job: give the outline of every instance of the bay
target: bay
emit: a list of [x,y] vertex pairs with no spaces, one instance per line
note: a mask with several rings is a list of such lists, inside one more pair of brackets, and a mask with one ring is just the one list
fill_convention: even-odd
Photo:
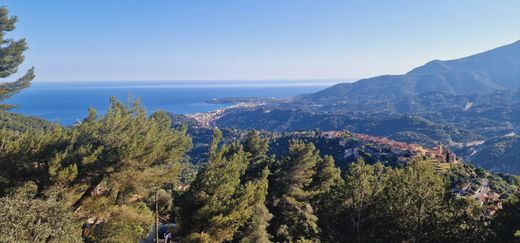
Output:
[[109,99],[113,96],[122,101],[127,101],[130,97],[139,99],[149,112],[162,110],[177,114],[186,114],[210,111],[227,107],[232,104],[211,104],[205,102],[214,98],[249,97],[271,97],[280,98],[294,96],[299,94],[315,92],[331,85],[333,81],[278,81],[274,80],[262,81],[208,81],[135,81],[127,82],[117,81],[104,82],[100,81],[90,82],[34,82],[30,88],[26,89],[4,102],[17,106],[10,111],[30,116],[34,116],[65,125],[70,125],[79,120],[83,119],[87,114],[88,108],[92,107],[102,114],[108,109]]

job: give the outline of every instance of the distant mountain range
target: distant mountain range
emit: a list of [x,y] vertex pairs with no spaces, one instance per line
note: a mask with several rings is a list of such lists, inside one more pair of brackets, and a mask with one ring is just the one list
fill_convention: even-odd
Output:
[[309,95],[301,96],[303,100],[311,101],[354,100],[362,102],[366,101],[385,100],[406,97],[429,92],[439,92],[456,95],[467,94],[483,94],[499,90],[520,88],[520,41],[478,54],[458,59],[445,61],[435,60],[414,69],[404,75],[386,75],[365,79],[352,83],[342,83]]
[[414,69],[404,75],[386,75],[360,80],[354,83],[341,83],[315,93],[297,96],[292,99],[267,102],[262,105],[248,108],[227,110],[212,123],[219,127],[246,129],[256,129],[282,132],[318,129],[324,131],[345,130],[377,136],[382,136],[408,143],[416,143],[431,147],[440,142],[455,150],[459,156],[477,165],[497,171],[520,174],[520,130],[520,41],[478,54],[458,59],[445,61],[435,60]]

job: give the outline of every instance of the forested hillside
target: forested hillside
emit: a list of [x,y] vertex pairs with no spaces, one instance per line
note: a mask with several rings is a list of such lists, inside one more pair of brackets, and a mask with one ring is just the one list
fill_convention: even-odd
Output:
[[[174,242],[464,242],[520,242],[520,178],[509,174],[496,173],[467,164],[448,148],[436,142],[468,142],[487,136],[448,124],[439,124],[422,116],[395,114],[355,117],[355,113],[339,114],[326,112],[316,115],[312,109],[282,109],[289,103],[273,104],[278,110],[264,108],[236,112],[234,117],[223,117],[218,123],[240,127],[248,130],[202,128],[197,121],[159,111],[148,113],[138,100],[129,100],[126,104],[112,97],[107,112],[101,114],[90,108],[87,117],[71,126],[65,126],[5,111],[17,104],[0,105],[0,242],[157,242],[166,235],[172,236]],[[25,40],[10,40],[4,35],[14,29],[17,18],[9,16],[4,6],[0,11],[0,78],[8,78],[17,73],[27,48]],[[28,87],[35,74],[31,68],[16,81],[0,83],[0,102]],[[493,159],[506,154],[516,159],[516,153],[504,153],[509,148],[516,148],[517,136],[511,135],[506,139],[484,143]],[[252,124],[277,131],[300,129],[308,131],[291,132],[254,131]],[[323,132],[316,128],[322,126],[332,129],[347,128],[356,132],[343,131]],[[421,143],[435,148],[395,141],[387,137]],[[480,76],[474,76],[483,86],[496,88]],[[437,106],[427,102],[428,98],[417,97],[424,105]],[[471,154],[476,158],[485,155],[482,150]],[[365,135],[360,132],[376,134],[381,137]],[[480,120],[476,118],[469,123],[476,124]],[[454,65],[452,69],[469,67]],[[516,105],[504,109],[516,110]]]
[[[492,145],[493,141],[498,141],[507,136],[520,133],[520,102],[518,94],[518,86],[520,82],[520,41],[478,54],[458,59],[446,61],[435,60],[402,75],[388,75],[365,79],[352,83],[341,83],[312,94],[305,94],[289,99],[268,101],[264,104],[246,108],[229,109],[213,121],[214,126],[241,129],[254,129],[278,131],[293,131],[319,129],[325,131],[336,131],[345,130],[379,136],[386,136],[400,141],[432,146],[439,142],[456,150],[466,159],[477,165],[496,171],[519,174],[518,161],[514,155],[519,152],[516,146],[508,146]],[[491,156],[484,155],[490,146],[499,147],[506,149]],[[472,156],[474,152],[481,155]]]

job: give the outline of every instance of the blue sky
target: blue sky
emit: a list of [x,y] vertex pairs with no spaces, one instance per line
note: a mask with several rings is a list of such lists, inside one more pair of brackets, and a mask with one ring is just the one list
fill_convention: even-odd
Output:
[[516,41],[520,38],[520,1],[481,1],[477,0],[439,1],[407,1],[283,0],[152,0],[109,0],[87,1],[55,0],[1,0],[2,4],[8,6],[12,14],[19,16],[20,21],[13,37],[26,37],[30,47],[24,67],[35,66],[37,70],[37,80],[69,81],[82,80],[207,80],[252,79],[329,79],[350,80],[384,74],[399,74],[433,59],[451,59],[479,52]]

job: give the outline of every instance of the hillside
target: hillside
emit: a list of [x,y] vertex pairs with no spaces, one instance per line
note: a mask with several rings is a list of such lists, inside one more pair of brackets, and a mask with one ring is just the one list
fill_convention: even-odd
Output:
[[8,112],[0,110],[0,130],[4,129],[10,131],[22,132],[31,129],[40,129],[45,130],[57,125],[51,122],[35,117],[27,117],[19,114],[13,113]]
[[414,69],[404,75],[387,75],[364,79],[351,83],[342,83],[312,94],[300,97],[305,101],[328,102],[346,99],[359,101],[374,100],[385,100],[399,98],[421,94],[427,92],[441,92],[449,94],[483,94],[498,90],[509,89],[520,87],[520,41],[478,54],[458,59],[445,61],[435,60]]
[[491,139],[480,145],[468,148],[462,151],[461,154],[465,153],[467,154],[466,158],[474,164],[496,171],[507,172],[516,172],[520,171],[520,154],[520,136],[511,134],[506,136]]
[[[401,75],[386,75],[360,80],[354,83],[346,83],[338,84],[315,93],[298,96],[288,100],[267,102],[262,105],[247,108],[226,110],[212,121],[212,125],[220,127],[244,129],[257,129],[275,131],[291,131],[319,129],[323,131],[345,130],[376,136],[383,136],[403,142],[432,146],[439,142],[460,151],[460,155],[476,164],[492,170],[520,173],[517,156],[511,155],[520,153],[520,147],[512,146],[501,146],[501,152],[493,152],[496,156],[486,155],[496,140],[500,141],[505,134],[520,133],[520,100],[519,96],[520,78],[520,41],[474,55],[458,59],[445,61],[435,60]],[[475,149],[475,143],[484,145]],[[475,150],[477,154],[468,152]]]
[[384,136],[396,139],[403,142],[416,143],[429,146],[433,146],[439,141],[447,144],[453,142],[458,142],[463,143],[481,139],[482,137],[467,130],[444,124],[438,124],[418,115],[393,115],[349,113],[320,113],[302,110],[296,110],[278,109],[274,110],[258,109],[246,110],[231,111],[220,119],[216,120],[215,125],[219,127],[242,129],[254,129],[283,132],[291,131],[319,129],[324,131],[345,130],[378,136]]

